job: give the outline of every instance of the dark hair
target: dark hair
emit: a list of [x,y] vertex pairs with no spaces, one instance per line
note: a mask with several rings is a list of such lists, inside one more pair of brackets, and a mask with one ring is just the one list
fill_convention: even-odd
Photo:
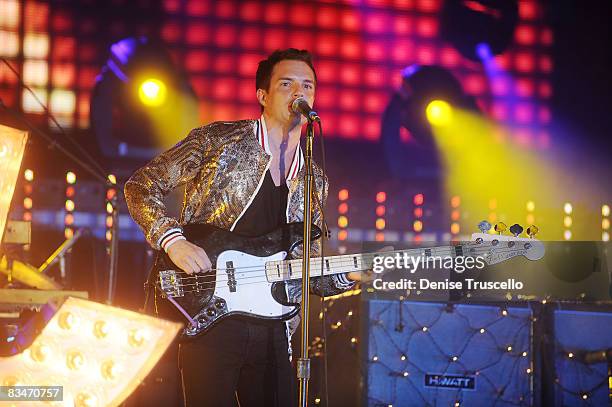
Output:
[[276,64],[284,60],[295,60],[305,62],[313,71],[315,81],[316,83],[316,73],[312,61],[312,55],[306,50],[300,50],[293,48],[289,48],[284,50],[276,50],[264,60],[259,62],[256,74],[256,89],[260,89],[269,90],[273,69]]

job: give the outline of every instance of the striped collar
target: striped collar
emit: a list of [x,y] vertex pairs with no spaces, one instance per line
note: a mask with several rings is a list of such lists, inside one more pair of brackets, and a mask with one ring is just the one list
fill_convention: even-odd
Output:
[[[259,144],[266,153],[267,155],[272,156],[272,154],[269,145],[269,138],[267,133],[267,129],[265,125],[265,120],[263,114],[257,121],[255,130]],[[304,160],[303,153],[301,148],[301,144],[298,143],[288,174],[286,181],[288,183],[296,177],[302,168],[304,164]]]

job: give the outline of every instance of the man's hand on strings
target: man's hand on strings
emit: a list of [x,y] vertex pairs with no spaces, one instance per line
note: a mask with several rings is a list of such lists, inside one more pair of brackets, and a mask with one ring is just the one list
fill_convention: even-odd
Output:
[[186,240],[179,240],[171,245],[168,249],[167,253],[170,259],[177,266],[188,274],[203,272],[205,272],[212,269],[211,261],[205,251],[200,247]]

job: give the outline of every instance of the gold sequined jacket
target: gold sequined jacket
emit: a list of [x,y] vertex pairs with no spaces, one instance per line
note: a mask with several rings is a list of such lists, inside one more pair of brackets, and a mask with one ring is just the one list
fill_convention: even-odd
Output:
[[[231,231],[252,200],[271,162],[271,157],[258,142],[256,132],[258,120],[244,120],[233,122],[217,122],[192,130],[185,139],[135,172],[125,184],[125,196],[130,214],[143,231],[149,244],[158,251],[160,237],[170,230],[191,223],[207,223]],[[303,203],[304,186],[302,169],[288,183],[287,222],[302,222],[304,212]],[[311,292],[323,296],[335,295],[347,289],[346,285],[338,282],[333,275],[311,279]],[[169,217],[162,199],[181,184],[186,187],[179,220]],[[321,203],[323,187],[327,196],[327,181],[320,168],[314,163],[315,189]],[[299,281],[286,285],[289,300],[298,301],[301,297],[301,287]],[[312,222],[321,227],[321,211],[315,206]],[[320,245],[314,241],[311,251],[313,257],[318,255]],[[293,255],[299,258],[301,247]]]

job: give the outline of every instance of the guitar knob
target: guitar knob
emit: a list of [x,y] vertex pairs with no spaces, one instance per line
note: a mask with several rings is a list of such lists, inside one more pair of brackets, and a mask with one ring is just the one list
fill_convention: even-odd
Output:
[[509,230],[515,236],[513,237],[518,237],[523,231],[524,230],[522,226],[518,224],[515,224],[511,226]]
[[207,315],[211,317],[215,315],[216,312],[215,311],[213,308],[208,308],[206,312]]
[[221,300],[217,300],[216,302],[215,300],[215,307],[220,309],[223,308],[224,304],[225,303]]
[[495,231],[501,235],[502,234],[506,231],[507,227],[507,225],[503,222],[499,222],[495,224],[494,229]]
[[526,231],[527,235],[531,238],[534,238],[537,233],[539,232],[539,228],[537,226],[533,225],[532,225],[528,227]]
[[488,221],[484,220],[478,224],[478,229],[483,233],[489,233],[487,232],[491,229],[491,225]]

